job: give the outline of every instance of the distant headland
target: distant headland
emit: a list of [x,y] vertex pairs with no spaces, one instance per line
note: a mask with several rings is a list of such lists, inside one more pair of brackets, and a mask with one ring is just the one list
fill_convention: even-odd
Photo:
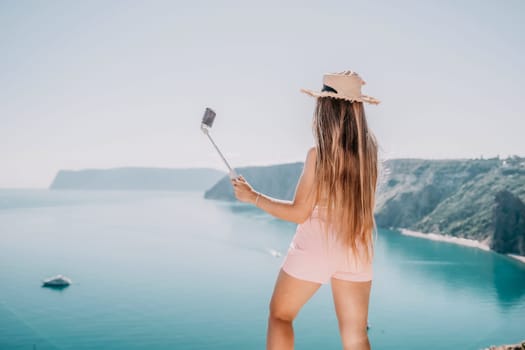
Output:
[[60,170],[55,177],[49,188],[53,190],[77,189],[84,190],[167,190],[190,191],[203,191],[211,186],[224,176],[227,172],[209,168],[157,168],[135,167],[123,167],[119,168],[103,169],[67,170]]

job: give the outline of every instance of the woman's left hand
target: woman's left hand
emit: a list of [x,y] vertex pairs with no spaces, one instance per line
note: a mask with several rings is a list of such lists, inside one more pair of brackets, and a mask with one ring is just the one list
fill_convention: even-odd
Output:
[[257,193],[245,179],[241,174],[236,178],[231,179],[232,184],[234,189],[235,196],[239,201],[249,203],[253,203],[257,195]]

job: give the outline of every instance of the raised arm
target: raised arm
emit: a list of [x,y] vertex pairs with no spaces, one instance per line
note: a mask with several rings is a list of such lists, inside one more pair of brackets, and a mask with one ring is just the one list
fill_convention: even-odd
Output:
[[293,222],[299,224],[304,222],[310,215],[315,202],[313,186],[315,177],[315,165],[317,153],[315,147],[311,147],[307,153],[303,169],[297,184],[293,201],[286,200],[282,200],[270,197],[259,192],[259,198],[255,197],[252,202],[254,205],[257,199],[257,207],[278,218],[287,221]]

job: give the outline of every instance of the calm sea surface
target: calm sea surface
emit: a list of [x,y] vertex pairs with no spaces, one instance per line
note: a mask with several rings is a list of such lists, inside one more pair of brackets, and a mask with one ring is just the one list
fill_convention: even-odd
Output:
[[[277,219],[250,205],[205,200],[199,192],[125,192],[18,190],[0,190],[0,349],[264,349],[269,302],[279,267],[297,226]],[[373,349],[479,349],[492,344],[517,342],[525,338],[525,265],[508,257],[467,247],[404,236],[395,231],[380,230],[376,248],[369,320],[371,327],[369,335]],[[302,310],[294,323],[297,349],[341,349],[341,344],[329,285],[324,285]],[[59,273],[69,276],[74,282],[64,290],[41,289],[41,280]],[[284,255],[276,258],[269,252],[274,248]]]

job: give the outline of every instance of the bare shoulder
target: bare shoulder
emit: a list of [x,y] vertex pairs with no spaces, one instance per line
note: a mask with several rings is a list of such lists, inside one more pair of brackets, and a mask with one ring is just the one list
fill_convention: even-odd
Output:
[[316,160],[317,154],[317,150],[315,146],[311,146],[308,150],[304,166],[304,172],[308,175],[313,175],[315,167]]
[[307,154],[307,158],[310,160],[316,161],[315,160],[315,159],[317,155],[317,148],[315,146],[311,146],[313,147],[310,147]]

